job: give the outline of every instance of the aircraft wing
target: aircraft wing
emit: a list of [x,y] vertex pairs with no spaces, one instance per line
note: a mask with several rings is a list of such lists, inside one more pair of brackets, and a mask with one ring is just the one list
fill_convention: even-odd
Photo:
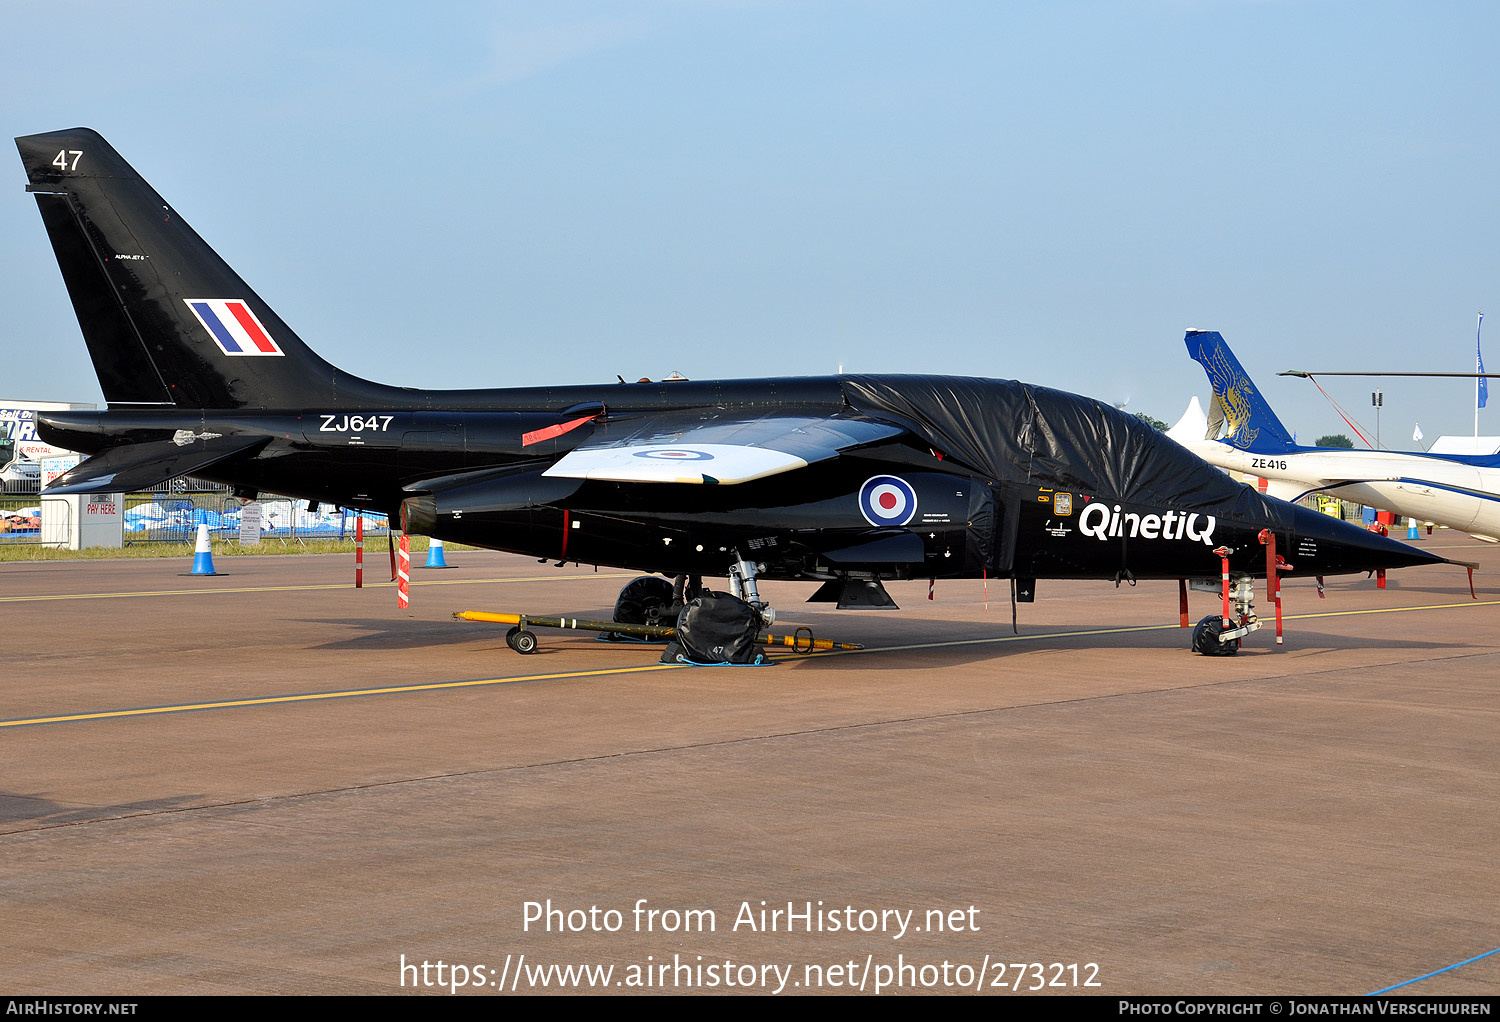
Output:
[[738,484],[793,470],[838,456],[840,452],[904,434],[901,426],[862,417],[768,414],[752,418],[705,410],[601,424],[586,444],[567,453],[545,472],[545,476],[624,482],[711,484]]
[[46,496],[76,493],[124,492],[141,490],[178,476],[192,474],[227,458],[267,444],[270,436],[195,437],[188,431],[178,431],[186,436],[178,439],[128,445],[115,448],[89,458],[62,476],[43,491]]
[[1270,496],[1287,501],[1295,501],[1311,493],[1327,493],[1339,486],[1348,484],[1359,480],[1330,481],[1318,479],[1267,479],[1265,492]]

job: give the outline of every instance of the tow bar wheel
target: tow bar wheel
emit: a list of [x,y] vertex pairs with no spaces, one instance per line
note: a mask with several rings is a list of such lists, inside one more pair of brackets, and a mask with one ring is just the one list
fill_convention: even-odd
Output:
[[508,630],[505,637],[507,645],[520,654],[531,654],[537,649],[538,641],[534,633],[517,626]]

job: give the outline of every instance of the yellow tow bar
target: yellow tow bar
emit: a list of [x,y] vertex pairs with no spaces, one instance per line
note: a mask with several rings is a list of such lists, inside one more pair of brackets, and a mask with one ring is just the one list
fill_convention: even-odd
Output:
[[[533,626],[615,633],[649,639],[670,638],[676,633],[673,626],[652,625],[523,614],[510,614],[473,611],[454,612],[455,619],[517,626],[507,633],[506,642],[519,653],[532,653],[536,647],[536,636],[529,630]],[[796,628],[792,633],[759,635],[756,641],[763,645],[788,647],[800,655],[807,655],[817,650],[860,650],[864,645],[815,638],[810,629]]]

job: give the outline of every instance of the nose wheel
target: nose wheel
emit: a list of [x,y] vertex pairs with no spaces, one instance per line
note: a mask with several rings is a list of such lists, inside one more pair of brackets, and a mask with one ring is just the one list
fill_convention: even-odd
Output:
[[1218,615],[1211,615],[1204,618],[1193,628],[1191,649],[1205,656],[1231,656],[1237,654],[1240,644],[1236,638],[1220,640],[1225,631],[1223,618]]
[[1225,589],[1223,614],[1205,617],[1195,626],[1192,635],[1192,650],[1206,656],[1229,656],[1238,653],[1242,636],[1260,629],[1261,623],[1254,612],[1253,597],[1253,579],[1249,576],[1238,576],[1230,583],[1226,560],[1224,582]]

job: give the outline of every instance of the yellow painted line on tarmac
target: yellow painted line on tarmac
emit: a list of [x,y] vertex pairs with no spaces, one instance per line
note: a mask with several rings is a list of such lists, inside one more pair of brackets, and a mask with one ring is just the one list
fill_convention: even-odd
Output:
[[[0,729],[47,724],[172,714],[208,710],[324,701],[336,699],[495,686],[540,681],[612,676],[680,669],[686,665],[666,664],[649,665],[393,686],[271,696],[198,703],[102,711],[0,721]],[[805,656],[786,654],[772,659],[792,662],[820,657],[923,650],[1104,635],[1181,629],[1180,623],[1170,623],[938,641],[852,650],[821,651]],[[1470,601],[1462,603],[1325,612],[1284,616],[1284,621],[1370,614],[1413,612],[1500,605],[1500,601]]]
[[[861,650],[825,651],[777,659],[806,659],[813,656],[846,655],[869,653],[931,649],[968,645],[978,645],[1137,632],[1182,629],[1181,623],[1172,623],[1083,630],[950,640],[894,646],[867,647]],[[1319,618],[1451,609],[1500,605],[1500,601],[1471,601],[1463,603],[1323,612],[1292,615],[1283,614],[1283,621]],[[1259,618],[1263,627],[1270,626],[1274,635],[1274,611],[1269,615],[1262,614]]]
[[[194,595],[232,594],[350,589],[355,588],[349,583],[332,583],[254,587],[219,587],[209,586],[193,589],[11,596],[0,597],[0,603],[39,602],[62,600],[79,600]],[[632,578],[632,573],[601,574],[460,579],[411,580],[410,586],[466,585],[499,583],[524,583]],[[383,581],[365,584],[364,588],[393,588],[397,583]]]
[[[392,686],[374,688],[247,698],[243,699],[92,712],[0,721],[0,729],[43,724],[171,714],[195,711],[292,703],[300,703],[369,696],[493,686],[538,681],[608,676],[680,669],[688,666],[677,664],[650,664],[639,666],[456,681]],[[827,651],[822,654],[842,652],[884,652],[1067,637],[1072,636],[1158,630],[1178,626],[1147,625],[1101,629],[937,642],[854,651]],[[794,661],[808,658],[792,653],[773,659]]]
[[625,674],[677,669],[685,665],[652,664],[638,667],[614,668],[512,677],[429,683],[374,688],[260,697],[190,704],[183,704],[60,715],[0,722],[0,729],[31,725],[171,714],[194,711],[291,703],[301,703],[367,696],[503,685],[524,682]]
[[1404,612],[1438,610],[1492,606],[1500,605],[1500,600],[1479,601],[1471,600],[1460,603],[1406,607],[1379,608],[1284,615],[1283,620],[1297,620],[1330,617],[1398,613]]
[[1116,627],[1112,628],[1036,633],[968,639],[947,640],[892,646],[869,647],[859,650],[842,650],[820,651],[810,654],[781,657],[777,659],[808,659],[814,656],[849,655],[867,653],[922,650],[971,645],[982,645],[1112,634],[1153,631],[1180,628],[1178,623],[1168,625],[1160,624]]

